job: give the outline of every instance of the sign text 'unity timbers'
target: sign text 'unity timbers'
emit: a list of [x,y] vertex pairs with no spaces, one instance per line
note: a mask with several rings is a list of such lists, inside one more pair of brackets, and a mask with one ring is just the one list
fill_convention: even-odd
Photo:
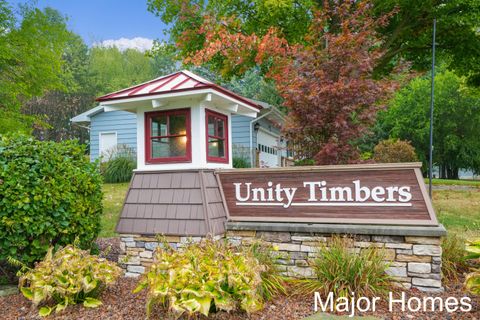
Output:
[[220,170],[219,175],[230,219],[240,221],[265,221],[304,222],[387,224],[410,225],[437,225],[437,221],[420,172],[420,164],[416,163],[388,164],[279,168]]

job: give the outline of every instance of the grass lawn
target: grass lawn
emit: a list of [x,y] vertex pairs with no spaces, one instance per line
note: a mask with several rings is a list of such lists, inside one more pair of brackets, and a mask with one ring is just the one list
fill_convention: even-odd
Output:
[[[450,185],[469,186],[476,187],[480,188],[480,180],[460,180],[440,179],[432,179],[432,184],[435,185],[445,185],[452,186]],[[425,182],[428,186],[429,182],[429,179],[427,178],[426,177]]]
[[116,184],[103,184],[104,199],[103,203],[104,211],[101,223],[102,230],[101,231],[99,237],[112,237],[117,235],[114,230],[123,204],[124,198],[128,189],[128,183],[120,183]]
[[[434,190],[433,195],[434,197],[433,202],[438,217],[441,223],[450,231],[461,233],[465,236],[480,236],[480,189],[476,190]],[[117,235],[114,231],[123,202],[125,196],[128,188],[128,183],[122,183],[120,184],[104,184],[103,188],[104,192],[104,214],[102,220],[102,230],[99,237],[111,237]]]

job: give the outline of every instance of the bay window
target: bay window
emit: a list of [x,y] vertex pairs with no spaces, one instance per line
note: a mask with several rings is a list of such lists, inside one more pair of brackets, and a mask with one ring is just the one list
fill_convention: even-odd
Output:
[[152,163],[185,162],[191,162],[191,143],[190,120],[190,109],[178,109],[158,112],[151,112],[145,113],[145,117],[146,163]]

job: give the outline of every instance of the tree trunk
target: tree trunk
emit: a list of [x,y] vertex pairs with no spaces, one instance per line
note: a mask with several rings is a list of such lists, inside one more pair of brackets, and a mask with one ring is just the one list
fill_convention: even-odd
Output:
[[457,179],[459,178],[458,171],[459,173],[459,169],[453,166],[449,166],[447,172],[448,175],[448,179]]
[[447,174],[446,165],[441,164],[440,166],[439,164],[439,174],[441,179],[447,179]]

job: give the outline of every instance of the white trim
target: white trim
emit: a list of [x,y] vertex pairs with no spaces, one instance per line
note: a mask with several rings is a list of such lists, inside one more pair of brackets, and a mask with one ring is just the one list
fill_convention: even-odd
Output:
[[102,156],[102,135],[105,134],[115,134],[115,146],[119,145],[118,144],[118,135],[117,131],[103,131],[99,132],[99,144],[98,157],[101,158]]
[[123,98],[119,98],[115,100],[109,100],[100,102],[101,106],[111,107],[112,105],[116,105],[124,103],[136,102],[149,101],[154,99],[158,99],[158,100],[178,97],[196,95],[210,94],[214,94],[222,98],[233,102],[238,105],[243,107],[256,113],[260,112],[260,109],[255,108],[250,106],[243,102],[225,94],[217,90],[210,88],[199,90],[187,90],[183,91],[144,96],[136,97]]

